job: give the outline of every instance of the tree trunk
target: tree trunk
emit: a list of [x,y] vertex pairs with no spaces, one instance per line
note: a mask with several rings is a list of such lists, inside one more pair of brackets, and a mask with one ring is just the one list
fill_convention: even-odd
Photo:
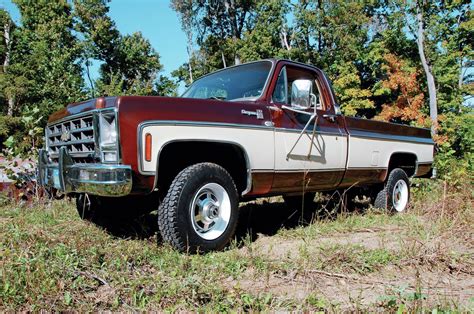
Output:
[[288,41],[287,34],[286,30],[283,27],[280,33],[280,37],[282,48],[288,50],[286,51],[290,51],[291,49],[291,47]]
[[[6,47],[5,58],[3,66],[5,74],[8,70],[8,66],[10,65],[10,49],[11,45],[10,38],[11,23],[8,19],[4,27],[4,36]],[[7,113],[8,116],[13,116],[14,107],[15,103],[13,95],[7,95],[8,100]]]
[[87,58],[85,63],[86,67],[86,74],[89,81],[91,87],[92,97],[95,98],[95,89],[93,81],[90,75],[89,59]]
[[241,63],[241,61],[239,56],[236,51],[234,61],[235,66],[236,65],[240,65]]
[[[227,14],[228,14],[230,22],[232,34],[232,38],[234,45],[234,50],[236,47],[237,42],[240,38],[240,35],[239,28],[237,23],[236,10],[235,4],[233,0],[225,0],[224,5],[226,9]],[[240,56],[238,54],[236,50],[235,49],[234,64],[237,65],[241,64]]]
[[188,43],[187,51],[188,53],[188,69],[189,73],[190,83],[193,83],[193,77],[192,70],[193,72],[191,61],[192,63],[192,52],[190,47]]
[[227,66],[226,67],[226,62],[225,57],[223,52],[221,50],[221,56],[223,64],[223,67],[226,68]]
[[427,80],[429,98],[430,116],[432,124],[431,127],[431,131],[432,135],[435,135],[437,131],[438,120],[437,119],[437,93],[436,89],[435,80],[430,66],[425,54],[424,47],[424,32],[423,17],[422,12],[420,7],[418,5],[417,10],[417,21],[418,25],[417,38],[417,42],[418,50],[422,64]]

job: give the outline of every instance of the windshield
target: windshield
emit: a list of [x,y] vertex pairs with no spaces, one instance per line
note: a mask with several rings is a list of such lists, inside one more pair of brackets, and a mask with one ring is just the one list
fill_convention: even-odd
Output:
[[213,73],[202,78],[193,83],[187,91],[181,96],[187,98],[215,99],[228,100],[256,100],[262,93],[272,65],[271,61],[262,61],[242,65],[226,69]]

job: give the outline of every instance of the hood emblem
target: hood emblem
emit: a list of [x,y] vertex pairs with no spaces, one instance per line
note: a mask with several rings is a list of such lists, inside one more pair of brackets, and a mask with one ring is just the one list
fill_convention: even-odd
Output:
[[71,137],[71,133],[68,131],[66,131],[62,133],[60,137],[61,141],[65,142],[69,141]]

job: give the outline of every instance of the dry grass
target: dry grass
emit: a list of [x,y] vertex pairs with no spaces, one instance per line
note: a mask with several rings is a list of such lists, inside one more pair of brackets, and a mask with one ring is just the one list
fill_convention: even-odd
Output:
[[433,310],[466,311],[474,307],[474,267],[473,204],[472,185],[454,188],[439,182],[420,181],[414,191],[414,202],[409,212],[401,215],[390,215],[369,209],[361,213],[346,213],[315,219],[314,210],[300,215],[287,208],[277,199],[242,205],[242,217],[237,241],[224,252],[192,256],[178,253],[163,245],[156,245],[156,217],[153,213],[134,220],[122,219],[100,222],[101,226],[79,220],[71,201],[60,201],[32,206],[8,203],[0,208],[0,311],[45,310],[191,310],[216,311],[244,310],[373,311],[424,311]]

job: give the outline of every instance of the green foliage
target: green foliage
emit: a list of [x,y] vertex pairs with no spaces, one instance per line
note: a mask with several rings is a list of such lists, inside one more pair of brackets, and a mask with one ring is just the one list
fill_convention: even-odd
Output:
[[[7,11],[0,9],[0,30],[3,36],[0,42],[0,60],[4,66],[0,70],[0,111],[2,115],[0,122],[0,149],[5,147],[4,143],[14,146],[14,153],[26,153],[40,144],[42,131],[48,116],[68,104],[84,100],[90,96],[109,95],[161,95],[175,94],[176,88],[174,81],[157,75],[162,69],[157,52],[148,40],[139,32],[128,35],[121,35],[114,22],[108,15],[108,0],[48,1],[14,0],[20,12],[20,25],[14,25]],[[89,67],[93,61],[100,63],[100,76],[96,83],[90,79]],[[86,85],[83,74],[84,69],[88,81]]]
[[436,166],[439,172],[440,177],[449,181],[455,186],[463,184],[466,179],[474,184],[474,114],[471,112],[459,115],[453,114],[447,114],[441,121],[440,127],[444,137],[439,147],[439,150],[436,156]]
[[288,57],[288,49],[282,45],[283,35],[281,30],[285,31],[287,28],[285,20],[289,7],[285,0],[272,0],[270,1],[263,1],[258,4],[255,10],[256,14],[256,19],[253,28],[247,31],[239,45],[239,54],[243,63],[244,62],[275,57]]
[[336,78],[333,81],[333,86],[336,93],[338,95],[343,113],[350,116],[355,116],[360,110],[374,109],[374,103],[370,98],[372,94],[369,89],[361,89],[361,80],[357,69],[354,64],[350,62],[347,62],[341,65],[334,65],[333,67],[338,74]]

